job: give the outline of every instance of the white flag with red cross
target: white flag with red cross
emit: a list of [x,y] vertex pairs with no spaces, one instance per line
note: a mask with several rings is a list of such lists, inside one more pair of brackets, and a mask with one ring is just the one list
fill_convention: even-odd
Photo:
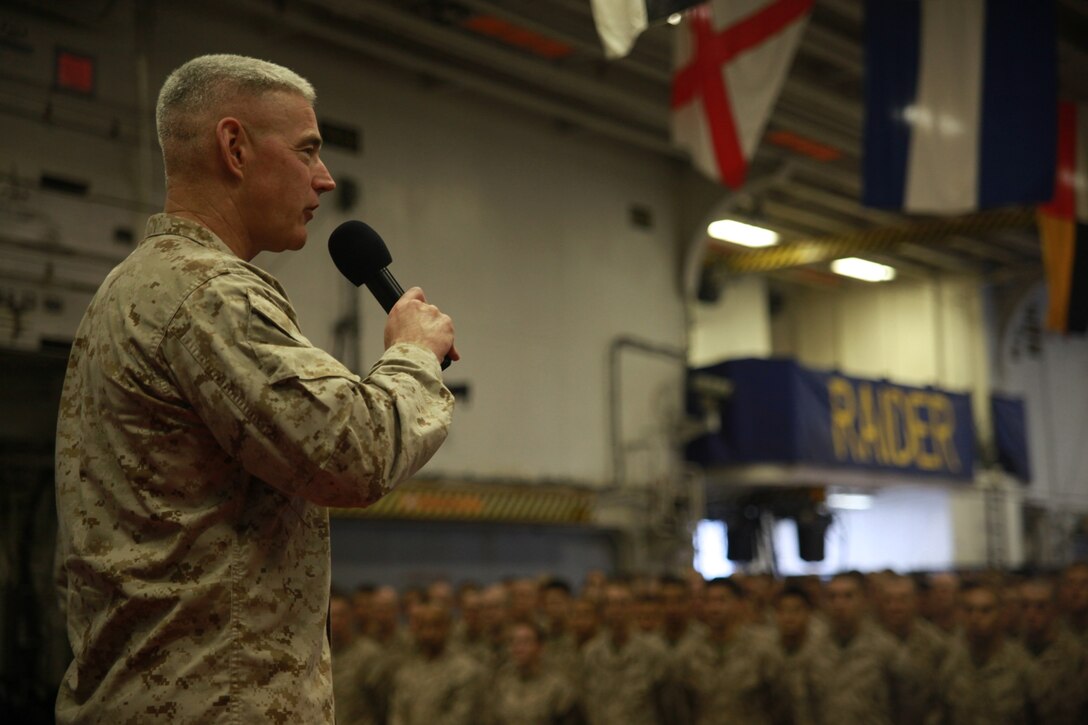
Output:
[[689,152],[695,166],[708,176],[735,189],[744,184],[749,160],[755,151],[786,76],[812,8],[812,0],[713,0],[686,13],[676,42],[672,100],[672,134],[675,144]]

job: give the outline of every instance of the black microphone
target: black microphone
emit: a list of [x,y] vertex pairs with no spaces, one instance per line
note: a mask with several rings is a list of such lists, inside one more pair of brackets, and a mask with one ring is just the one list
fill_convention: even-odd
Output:
[[[362,221],[352,220],[340,224],[330,235],[328,246],[330,255],[337,269],[356,286],[365,285],[388,314],[405,292],[387,268],[393,261],[385,243],[374,229]],[[441,364],[443,371],[452,363],[447,354]]]

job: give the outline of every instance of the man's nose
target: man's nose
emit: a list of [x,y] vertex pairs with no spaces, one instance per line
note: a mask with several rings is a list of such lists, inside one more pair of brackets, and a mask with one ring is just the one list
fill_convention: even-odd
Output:
[[324,162],[320,161],[315,175],[313,181],[313,188],[320,193],[331,191],[336,188],[336,184]]

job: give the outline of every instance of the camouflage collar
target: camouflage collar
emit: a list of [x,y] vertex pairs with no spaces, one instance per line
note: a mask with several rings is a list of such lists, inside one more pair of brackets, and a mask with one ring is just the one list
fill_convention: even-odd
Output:
[[148,220],[145,232],[145,239],[162,235],[171,235],[184,237],[204,246],[222,251],[233,256],[238,256],[220,238],[207,228],[196,222],[181,217],[166,213],[152,215]]

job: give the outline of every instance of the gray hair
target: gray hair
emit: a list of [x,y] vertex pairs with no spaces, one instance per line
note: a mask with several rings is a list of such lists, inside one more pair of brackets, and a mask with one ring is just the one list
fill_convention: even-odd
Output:
[[284,91],[300,95],[313,105],[316,99],[314,88],[307,80],[288,68],[263,60],[237,55],[217,54],[197,57],[176,68],[167,78],[160,92],[156,108],[156,124],[159,143],[166,157],[168,146],[187,143],[197,138],[201,132],[200,124],[208,113],[218,111],[223,104],[239,95],[257,96],[276,91]]

